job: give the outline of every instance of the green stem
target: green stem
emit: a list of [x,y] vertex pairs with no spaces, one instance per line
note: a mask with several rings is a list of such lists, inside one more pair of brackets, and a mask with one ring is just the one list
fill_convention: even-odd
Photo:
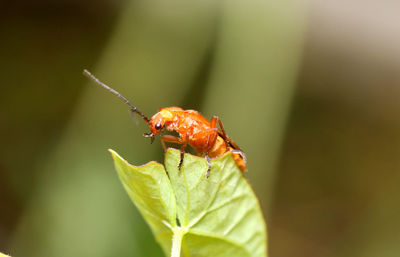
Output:
[[171,252],[171,257],[180,257],[181,247],[182,241],[184,234],[188,231],[184,228],[180,227],[177,227],[173,229],[172,247]]

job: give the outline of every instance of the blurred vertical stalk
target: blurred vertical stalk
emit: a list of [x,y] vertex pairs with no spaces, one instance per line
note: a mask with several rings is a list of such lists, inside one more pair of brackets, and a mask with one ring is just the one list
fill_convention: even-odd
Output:
[[204,112],[207,116],[219,115],[228,133],[243,149],[247,155],[249,172],[246,176],[255,187],[257,193],[261,200],[264,210],[268,210],[272,193],[278,155],[296,79],[302,45],[302,37],[305,25],[305,2],[288,0],[280,1],[262,1],[254,0],[248,1],[234,0],[224,2],[214,64],[204,105]]

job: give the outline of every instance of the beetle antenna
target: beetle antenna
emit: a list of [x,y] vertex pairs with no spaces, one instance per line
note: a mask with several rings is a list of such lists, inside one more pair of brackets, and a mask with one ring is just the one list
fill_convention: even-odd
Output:
[[132,108],[129,110],[133,113],[135,112],[141,116],[145,121],[147,123],[149,123],[149,119],[136,107],[132,104],[123,96],[118,92],[105,84],[98,79],[92,74],[87,70],[85,68],[83,71],[83,75],[84,75],[93,81],[100,86],[104,88],[121,99]]

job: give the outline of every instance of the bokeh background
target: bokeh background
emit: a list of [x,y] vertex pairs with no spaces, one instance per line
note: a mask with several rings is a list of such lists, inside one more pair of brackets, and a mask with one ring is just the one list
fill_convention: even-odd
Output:
[[80,74],[85,67],[126,96],[149,116],[162,107],[175,105],[201,111],[207,118],[217,114],[222,120],[228,133],[247,152],[249,171],[246,175],[259,197],[268,226],[270,256],[327,257],[339,256],[388,257],[400,256],[400,15],[400,1],[278,0],[185,1],[71,0],[23,0],[0,2],[0,251],[16,256],[87,256],[163,256],[149,229],[125,193],[117,177],[107,148],[113,148],[133,164],[164,160],[159,139],[152,145],[140,135],[148,130],[143,121],[133,122],[125,105],[106,91],[94,85]]

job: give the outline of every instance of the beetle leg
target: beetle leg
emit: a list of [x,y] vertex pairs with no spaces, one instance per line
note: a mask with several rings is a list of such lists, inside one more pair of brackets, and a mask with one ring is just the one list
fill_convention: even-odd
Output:
[[180,154],[180,160],[178,166],[178,167],[179,172],[183,163],[184,155],[184,151],[181,151]]
[[226,133],[223,125],[221,120],[219,119],[218,118],[218,123],[221,129],[222,135],[223,138],[227,148],[229,147],[229,139]]
[[223,125],[221,120],[218,118],[218,123],[220,127],[224,138],[228,137],[227,136]]
[[210,122],[210,127],[212,128],[216,128],[217,127],[217,123],[219,119],[217,116],[213,116]]
[[235,149],[233,149],[229,152],[236,153],[238,153],[242,158],[245,164],[247,164],[247,160],[246,156],[243,151]]
[[170,135],[163,135],[161,138],[161,140],[163,147],[166,153],[167,149],[167,147],[165,143],[165,142],[178,143],[183,143],[183,140],[181,138]]
[[161,138],[162,144],[165,151],[167,151],[167,148],[165,142],[178,143],[183,143],[183,144],[180,150],[180,160],[178,166],[179,171],[181,167],[183,162],[184,156],[184,151],[188,143],[188,142],[186,139],[186,137],[177,137],[170,135],[163,135]]
[[187,141],[185,141],[185,144],[184,142],[181,148],[181,159],[179,160],[178,169],[179,170],[181,170],[182,165],[183,161],[183,159],[185,156],[185,149],[187,145]]
[[217,128],[217,123],[218,123],[221,129],[222,134],[222,138],[224,139],[225,144],[227,148],[229,147],[229,143],[227,137],[224,127],[221,121],[218,116],[213,116],[211,122],[210,126],[213,128]]
[[208,166],[206,173],[206,176],[207,180],[210,174],[211,166],[211,161],[209,156],[208,155],[207,153],[205,156]]
[[161,142],[165,153],[167,151],[167,147],[164,140],[161,140]]
[[[217,123],[220,123],[220,118],[219,120],[218,116],[213,116],[210,122],[210,127],[216,131],[218,133]],[[223,134],[225,135],[225,133],[223,130]]]
[[[217,123],[218,122],[220,121],[218,117],[217,116],[213,116],[210,123],[210,127],[213,131],[213,132],[209,134],[215,137],[210,141],[209,140],[209,145],[207,149],[208,152],[211,149],[215,142],[218,136],[218,132]],[[225,137],[223,137],[223,138],[225,142]]]
[[232,148],[240,151],[242,156],[244,156],[244,153],[241,151],[239,146],[231,139],[230,139],[226,133],[224,128],[220,119],[218,119],[219,127],[220,125],[222,135],[221,136],[224,140],[227,148],[231,147]]
[[185,142],[182,146],[180,150],[180,161],[178,165],[178,169],[180,170],[183,162],[184,156],[184,149],[185,149],[187,145],[187,141],[185,141]]

